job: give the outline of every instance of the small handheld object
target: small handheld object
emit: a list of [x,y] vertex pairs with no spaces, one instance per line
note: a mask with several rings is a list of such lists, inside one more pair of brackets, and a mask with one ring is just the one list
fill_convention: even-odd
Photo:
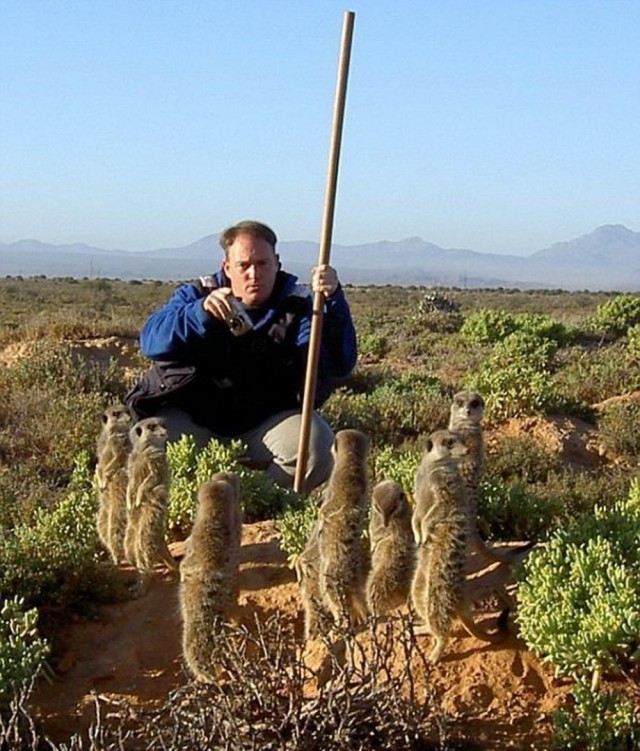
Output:
[[252,322],[242,304],[235,298],[231,296],[227,299],[232,308],[225,320],[231,332],[235,336],[241,336],[249,332],[253,327]]

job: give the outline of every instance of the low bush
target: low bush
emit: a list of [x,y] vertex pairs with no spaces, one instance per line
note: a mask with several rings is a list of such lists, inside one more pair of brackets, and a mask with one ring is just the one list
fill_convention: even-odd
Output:
[[504,311],[488,309],[479,311],[469,316],[464,322],[460,330],[461,336],[471,344],[495,344],[502,341],[512,334],[520,333],[538,340],[547,340],[555,342],[559,346],[563,346],[572,338],[573,333],[562,324],[545,315],[529,313],[514,314]]
[[604,447],[612,453],[636,460],[640,453],[640,402],[621,401],[607,404],[602,411],[598,421],[599,436]]
[[560,469],[549,473],[545,481],[534,483],[531,487],[532,492],[551,503],[560,504],[563,508],[563,518],[570,518],[585,512],[593,512],[595,505],[606,505],[627,497],[631,479],[628,472],[619,467],[605,470],[600,468],[587,471],[579,471],[568,469]]
[[30,474],[46,483],[51,488],[64,488],[69,481],[75,458],[80,451],[93,452],[99,428],[99,417],[106,403],[117,400],[125,388],[123,373],[112,360],[106,365],[90,363],[76,356],[72,348],[64,343],[43,340],[29,343],[28,351],[22,359],[0,370],[0,460],[6,467],[28,469]]
[[493,344],[501,341],[516,330],[515,316],[505,311],[490,309],[485,309],[469,315],[464,321],[460,329],[460,336],[470,344]]
[[560,463],[557,455],[533,437],[525,434],[518,436],[503,436],[498,438],[491,447],[486,459],[485,478],[504,481],[518,481],[524,483],[544,482],[552,471],[559,469]]
[[598,306],[589,321],[590,326],[597,331],[617,338],[625,335],[630,327],[640,324],[640,295],[630,294],[623,294],[615,297]]
[[479,529],[486,538],[498,540],[532,540],[539,541],[547,538],[556,525],[564,510],[563,504],[558,499],[545,499],[538,496],[527,486],[521,483],[507,484],[484,479],[480,484],[477,514]]
[[39,672],[49,652],[48,644],[39,637],[37,629],[38,613],[36,608],[25,610],[23,598],[14,597],[2,600],[0,607],[0,711],[4,710],[16,694],[24,689]]
[[627,350],[630,357],[637,362],[640,361],[640,324],[636,324],[627,330]]
[[380,359],[389,351],[389,346],[387,336],[383,334],[368,333],[358,335],[358,351],[360,357],[368,357]]
[[619,670],[637,657],[636,649],[640,641],[640,548],[638,544],[640,533],[640,483],[634,481],[627,500],[615,503],[608,507],[596,506],[593,514],[584,514],[553,535],[544,549],[532,551],[517,574],[520,580],[518,595],[520,604],[517,616],[521,634],[528,646],[545,662],[551,662],[558,675],[582,675],[591,673],[596,684],[602,670]]
[[302,500],[298,494],[275,484],[265,473],[249,469],[242,464],[247,449],[240,441],[234,440],[227,444],[213,439],[202,449],[197,448],[193,436],[183,435],[179,441],[168,443],[167,454],[171,478],[167,516],[167,527],[175,534],[185,535],[191,527],[197,503],[197,493],[201,484],[209,480],[213,474],[223,471],[237,473],[240,479],[240,502],[245,523],[277,517],[284,509],[300,507]]
[[493,350],[477,372],[469,374],[466,380],[466,388],[482,393],[485,400],[487,418],[498,420],[531,414],[544,413],[554,398],[550,369],[556,346],[554,342],[519,332],[510,335],[494,346]]
[[629,751],[640,747],[640,718],[637,713],[632,699],[618,691],[601,692],[592,690],[584,680],[578,680],[572,691],[575,701],[572,707],[555,712],[553,717],[554,731],[552,747],[555,751],[573,750],[578,751]]
[[625,394],[640,389],[640,369],[637,361],[624,345],[619,343],[592,349],[574,349],[568,358],[564,356],[560,360],[559,366],[552,376],[552,383],[556,398],[571,402],[580,402],[593,405],[615,395]]
[[296,509],[286,509],[274,524],[280,535],[280,548],[286,553],[289,566],[293,567],[298,557],[304,549],[318,517],[318,506],[312,502],[302,508]]
[[368,393],[355,393],[344,387],[335,391],[322,408],[321,413],[334,429],[353,428],[361,430],[368,435],[375,446],[390,444],[397,445],[407,439],[414,439],[422,434],[428,434],[448,421],[449,398],[445,396],[439,380],[430,373],[412,371],[398,374],[389,374]]
[[12,529],[2,531],[0,538],[0,594],[4,597],[21,596],[28,607],[46,604],[60,609],[80,607],[110,595],[112,583],[97,564],[96,501],[88,454],[77,456],[71,481],[62,500],[52,510],[37,508],[29,523],[20,524]]
[[413,492],[416,472],[422,457],[422,451],[417,448],[398,447],[386,446],[374,453],[373,460],[373,468],[374,482],[380,482],[384,480],[392,480],[400,484],[407,494],[412,496]]

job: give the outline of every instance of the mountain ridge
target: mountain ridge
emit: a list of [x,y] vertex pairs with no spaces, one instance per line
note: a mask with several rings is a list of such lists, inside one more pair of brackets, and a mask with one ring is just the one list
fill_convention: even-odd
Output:
[[[526,256],[485,253],[465,248],[444,248],[415,236],[399,241],[386,240],[350,246],[334,244],[331,251],[331,263],[337,268],[344,283],[489,287],[550,288],[635,291],[640,289],[640,234],[621,224],[607,224],[571,240],[559,242]],[[218,269],[223,253],[218,244],[219,234],[214,233],[183,246],[165,247],[147,251],[108,250],[81,243],[55,245],[36,240],[22,240],[9,244],[0,242],[0,275],[95,277],[133,279],[181,280],[194,278]],[[284,267],[304,279],[308,279],[310,268],[317,263],[318,244],[311,241],[279,241],[278,250]]]

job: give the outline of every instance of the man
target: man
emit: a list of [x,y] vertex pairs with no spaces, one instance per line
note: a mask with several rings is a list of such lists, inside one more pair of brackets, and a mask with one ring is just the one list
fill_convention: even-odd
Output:
[[[165,417],[171,441],[190,433],[201,448],[213,437],[221,439],[240,438],[248,447],[248,466],[265,469],[274,481],[288,488],[294,481],[301,420],[301,408],[313,303],[311,291],[297,284],[297,278],[281,270],[276,248],[277,237],[269,227],[256,221],[243,221],[225,230],[219,240],[225,254],[221,270],[214,275],[177,288],[167,304],[151,315],[141,331],[141,353],[154,361],[149,371],[124,399],[136,420],[152,415]],[[324,295],[325,303],[315,406],[320,406],[330,393],[335,378],[347,376],[355,365],[357,353],[355,331],[351,315],[335,270],[326,264],[312,270],[311,289]],[[311,425],[306,480],[307,491],[327,480],[332,467],[333,430],[314,412]]]

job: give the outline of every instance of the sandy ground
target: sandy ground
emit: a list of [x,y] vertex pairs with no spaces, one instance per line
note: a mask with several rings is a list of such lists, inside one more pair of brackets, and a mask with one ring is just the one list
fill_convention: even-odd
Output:
[[[46,733],[56,742],[66,741],[71,734],[83,731],[94,717],[94,694],[114,702],[126,702],[141,709],[161,706],[170,691],[189,681],[181,657],[177,575],[155,575],[145,596],[101,608],[97,618],[67,623],[55,636],[55,651],[51,661],[57,675],[50,684],[41,679],[30,701],[34,715],[41,719]],[[442,659],[427,676],[420,677],[448,717],[452,737],[474,749],[547,749],[550,745],[551,713],[565,702],[570,685],[553,680],[551,672],[534,657],[515,633],[498,646],[489,645],[469,636],[459,625]],[[295,624],[296,633],[301,636],[303,620],[297,582],[278,544],[278,536],[272,521],[244,526],[242,555],[240,605],[248,623],[256,615],[264,620],[275,611]],[[528,418],[504,423],[494,435],[487,430],[487,445],[498,435],[529,434],[558,454],[564,462],[577,468],[593,468],[610,462],[595,440],[593,428],[577,420]],[[510,571],[502,564],[484,570],[471,558],[468,584],[479,602],[492,602],[486,597],[500,581],[509,582]],[[102,340],[88,340],[77,345],[84,357],[114,356],[130,367],[134,365],[129,341],[114,337]],[[24,355],[19,344],[0,353],[0,364],[7,364]],[[490,624],[495,620],[496,612],[479,610],[476,617]],[[184,546],[181,541],[172,545],[173,556],[180,558]],[[122,568],[117,575],[131,580],[133,571]],[[429,650],[429,637],[425,635],[425,650]]]
[[[125,701],[138,708],[159,707],[170,691],[188,681],[181,657],[177,575],[156,574],[145,596],[102,608],[96,620],[71,622],[59,635],[53,662],[57,675],[51,684],[41,680],[31,699],[32,712],[43,721],[45,732],[58,743],[85,729],[94,716],[94,693],[116,703]],[[550,713],[561,705],[569,686],[554,682],[548,669],[542,666],[514,634],[499,646],[489,645],[467,635],[462,626],[457,626],[442,659],[429,674],[429,687],[449,719],[452,736],[473,741],[475,748],[500,749],[543,749],[549,747]],[[295,623],[297,635],[302,633],[302,613],[297,582],[278,544],[278,535],[271,521],[244,526],[240,586],[240,605],[244,613],[267,618],[275,609]],[[469,587],[479,601],[491,603],[490,594],[499,582],[509,582],[510,572],[502,563],[481,570],[471,558],[468,577]],[[496,612],[479,609],[475,617],[491,628]],[[171,553],[180,558],[184,543],[173,543]],[[130,578],[133,572],[123,567],[119,575]],[[430,637],[424,637],[425,652],[429,649]],[[418,674],[419,681],[427,678]]]

